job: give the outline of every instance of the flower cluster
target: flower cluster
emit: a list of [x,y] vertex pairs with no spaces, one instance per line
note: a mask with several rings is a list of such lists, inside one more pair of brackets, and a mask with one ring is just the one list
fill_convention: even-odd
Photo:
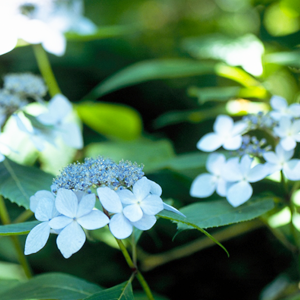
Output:
[[83,10],[83,0],[64,0],[60,1],[52,0],[14,0],[6,1],[2,0],[0,3],[0,22],[1,28],[6,28],[0,32],[1,43],[0,48],[0,55],[9,52],[16,46],[19,39],[31,44],[37,44],[41,43],[45,50],[53,54],[60,56],[65,53],[66,45],[66,40],[64,36],[64,32],[73,31],[82,35],[87,34],[91,34],[95,32],[97,27],[88,19],[82,16]]
[[[30,208],[41,223],[31,230],[26,240],[25,247],[25,255],[32,254],[43,248],[47,241],[51,232],[58,234],[57,241],[57,246],[65,258],[80,250],[86,239],[85,230],[94,230],[108,225],[111,232],[117,239],[125,239],[131,235],[134,227],[142,231],[151,229],[156,222],[156,215],[164,209],[182,215],[178,210],[162,201],[161,196],[162,190],[159,185],[143,176],[142,168],[137,165],[127,161],[116,164],[111,160],[100,157],[96,159],[86,159],[83,164],[77,163],[66,167],[54,181],[52,188],[52,193],[48,191],[40,191],[30,198]],[[100,201],[103,211],[95,208],[96,198]],[[95,193],[91,192],[91,188],[96,188]]]
[[[195,178],[192,184],[190,192],[191,196],[203,198],[210,196],[215,192],[222,197],[226,197],[228,201],[232,206],[236,207],[242,204],[251,198],[253,191],[251,183],[259,181],[267,176],[279,171],[284,175],[286,179],[294,181],[300,180],[300,159],[292,159],[297,142],[300,142],[300,104],[293,104],[289,106],[284,98],[277,96],[271,98],[270,103],[273,110],[267,114],[259,113],[256,115],[251,115],[245,116],[242,120],[235,123],[229,116],[223,115],[218,116],[214,124],[214,132],[204,135],[197,144],[198,149],[207,152],[211,152],[216,150],[222,146],[227,150],[235,150],[236,156],[226,159],[225,155],[220,153],[213,153],[208,156],[206,167],[209,173],[201,174]],[[274,152],[270,151],[273,146],[267,144],[267,139],[258,140],[256,136],[251,136],[252,130],[265,130],[268,134],[272,136],[276,145]],[[254,166],[254,157],[261,161]]]

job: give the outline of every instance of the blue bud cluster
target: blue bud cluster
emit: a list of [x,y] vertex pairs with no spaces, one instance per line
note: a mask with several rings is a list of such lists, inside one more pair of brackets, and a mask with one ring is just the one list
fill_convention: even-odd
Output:
[[13,73],[11,74],[7,74],[4,78],[4,89],[10,92],[10,93],[14,93],[19,95],[23,97],[31,97],[35,99],[40,98],[46,95],[47,89],[46,85],[41,77],[30,73],[25,73],[17,74]]
[[256,114],[249,114],[243,117],[243,121],[248,124],[248,130],[263,129],[273,129],[277,124],[277,122],[271,118],[272,117],[268,114],[264,114],[263,112],[259,112]]
[[0,89],[0,114],[3,115],[7,116],[7,117],[14,113],[15,111],[28,104],[28,102],[26,99],[22,98],[17,94],[12,94],[8,91],[4,89]]
[[246,154],[256,157],[262,157],[262,156],[266,151],[270,151],[271,150],[271,146],[270,145],[266,145],[267,143],[266,139],[264,139],[264,138],[259,141],[255,136],[250,137],[249,135],[246,135],[242,137],[242,143],[241,147],[237,151],[239,156],[242,156]]
[[116,189],[123,187],[127,187],[128,188],[134,185],[134,183],[143,177],[144,173],[142,170],[144,166],[140,166],[136,163],[122,160],[118,164],[110,159],[106,159],[100,156],[97,158],[86,158],[83,163],[78,162],[69,165],[62,170],[60,175],[55,178],[51,187],[53,193],[56,193],[59,188],[69,189],[75,191],[82,191],[90,193],[92,188],[96,188],[102,186],[107,186],[111,188]]

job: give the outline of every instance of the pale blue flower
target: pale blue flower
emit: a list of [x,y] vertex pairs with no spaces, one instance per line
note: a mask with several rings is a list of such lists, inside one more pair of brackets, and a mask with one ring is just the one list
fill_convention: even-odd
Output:
[[72,191],[64,189],[58,189],[55,205],[57,209],[62,215],[52,219],[49,224],[54,229],[61,230],[57,238],[57,245],[62,254],[65,258],[69,258],[73,254],[80,250],[86,239],[85,231],[82,228],[89,230],[97,229],[103,227],[109,223],[109,219],[104,213],[99,210],[94,209],[95,203],[95,194],[76,193]]
[[24,252],[26,256],[30,254],[35,253],[44,247],[49,237],[51,230],[49,223],[51,219],[59,215],[59,213],[56,209],[55,204],[55,198],[51,192],[47,191],[38,191],[35,195],[30,198],[30,208],[35,214],[36,219],[42,222],[31,230],[26,239],[25,246],[25,250]]
[[275,95],[270,100],[271,107],[274,109],[270,113],[271,117],[275,120],[279,121],[281,117],[288,117],[290,120],[294,117],[300,117],[300,104],[296,103],[292,104],[289,107],[287,101],[282,97]]

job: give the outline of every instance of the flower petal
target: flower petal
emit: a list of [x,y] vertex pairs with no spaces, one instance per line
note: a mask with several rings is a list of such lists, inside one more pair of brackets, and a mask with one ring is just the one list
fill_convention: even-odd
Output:
[[126,205],[133,204],[135,204],[137,201],[136,197],[131,191],[127,189],[122,189],[124,190],[119,190],[116,192],[119,197],[121,202]]
[[147,178],[145,177],[144,177],[139,180],[133,185],[133,193],[137,199],[141,201],[142,200],[149,195],[151,188],[151,186]]
[[62,214],[71,218],[72,218],[76,217],[77,213],[78,205],[78,200],[75,193],[73,191],[62,188],[58,190],[56,200],[56,207],[58,211]]
[[[269,163],[273,164],[277,164],[279,163],[279,159],[277,155],[272,151],[267,152],[263,153],[263,156],[265,160]],[[280,147],[281,149],[283,148],[281,147]]]
[[112,213],[118,213],[122,212],[123,207],[120,199],[117,193],[109,188],[107,187],[101,187],[97,189],[97,193],[99,197],[99,199],[104,208],[108,211]]
[[137,221],[141,219],[143,215],[143,212],[139,204],[133,204],[126,206],[123,210],[123,212],[126,218],[133,222]]
[[73,222],[73,218],[71,218],[64,216],[58,216],[54,218],[49,222],[50,227],[57,230],[57,229],[61,229],[65,227],[71,223]]
[[226,159],[224,155],[219,153],[213,153],[208,156],[206,164],[206,167],[209,172],[215,175],[220,175],[221,173],[221,169],[225,163],[226,161]]
[[93,209],[95,205],[96,200],[95,198],[95,194],[91,193],[93,194],[88,194],[84,195],[79,203],[76,217],[78,218],[85,215],[90,213]]
[[161,196],[162,192],[162,189],[160,185],[153,181],[148,179],[147,177],[147,179],[150,185],[150,193],[158,196]]
[[218,135],[214,133],[209,133],[205,135],[198,141],[197,146],[198,149],[206,152],[210,152],[214,151],[222,146],[224,139],[223,137]]
[[36,208],[35,215],[36,219],[40,221],[49,221],[52,217],[53,207],[55,206],[54,201],[50,198],[41,198]]
[[233,182],[238,181],[243,179],[243,175],[240,168],[239,159],[238,157],[234,157],[227,160],[227,161],[222,169],[222,176],[226,181]]
[[240,148],[242,143],[242,137],[240,135],[236,135],[236,136],[229,138],[226,139],[223,145],[223,148],[227,150],[236,150]]
[[44,190],[42,190],[37,192],[36,191],[35,195],[31,196],[30,199],[30,210],[34,213],[39,202],[42,198],[51,198],[54,203],[55,199],[52,193],[48,191]]
[[163,210],[163,202],[161,198],[159,196],[155,195],[149,195],[142,201],[140,205],[144,213],[148,215],[154,215],[158,213]]
[[283,149],[287,151],[289,151],[295,148],[296,147],[296,143],[294,139],[290,137],[285,137],[280,140],[280,143]]
[[60,134],[61,137],[65,144],[71,147],[76,149],[80,149],[83,147],[83,143],[82,134],[78,125],[74,123],[65,123],[59,126]]
[[42,223],[36,226],[31,230],[26,239],[25,246],[25,252],[24,250],[25,255],[27,255],[38,252],[38,251],[44,247],[49,237],[50,233],[50,227],[48,223],[49,222],[42,222]]
[[219,115],[216,119],[213,126],[215,132],[221,135],[222,135],[226,134],[232,130],[234,123],[231,117],[230,117],[226,115]]
[[214,192],[215,191],[217,182],[215,176],[205,173],[199,175],[195,178],[193,182],[190,190],[190,194],[192,197],[196,197],[203,198],[211,196]]
[[111,233],[118,239],[124,239],[131,235],[133,228],[131,224],[127,218],[121,213],[118,213],[113,216],[110,221],[109,226]]
[[86,239],[86,236],[83,230],[80,226],[76,221],[73,221],[73,222],[63,229],[59,234],[56,241],[58,247],[62,254],[65,258],[69,258],[71,255],[75,253],[81,249]]
[[48,52],[58,56],[62,56],[65,52],[66,48],[66,39],[62,33],[53,29],[49,27],[47,31],[48,32],[44,32],[44,37],[42,44],[43,48]]
[[298,159],[292,159],[283,166],[283,172],[286,178],[293,181],[297,181],[300,180],[300,160]]
[[231,186],[228,191],[226,197],[229,203],[234,207],[236,207],[242,204],[248,200],[249,200],[252,194],[253,190],[251,186],[248,182],[244,181],[241,181]]
[[270,103],[271,107],[275,110],[279,110],[279,111],[284,109],[287,108],[287,103],[286,99],[285,99],[282,97],[275,95],[270,99]]
[[109,223],[109,219],[104,213],[99,210],[94,210],[89,213],[77,219],[77,221],[82,227],[86,229],[91,230],[97,229],[103,227]]
[[132,222],[132,225],[137,228],[141,230],[148,230],[153,227],[156,222],[156,217],[152,215],[151,216],[144,214],[142,218],[138,221],[136,222]]
[[256,182],[261,180],[267,176],[269,171],[265,166],[264,164],[259,164],[250,169],[250,170],[247,175],[247,180],[250,182]]

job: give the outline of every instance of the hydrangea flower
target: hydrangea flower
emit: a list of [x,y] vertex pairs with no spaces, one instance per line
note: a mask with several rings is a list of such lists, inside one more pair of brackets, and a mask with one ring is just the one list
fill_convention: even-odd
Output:
[[280,144],[278,144],[275,149],[275,152],[270,151],[263,154],[263,156],[266,161],[265,166],[268,171],[269,175],[282,170],[286,178],[290,180],[300,180],[300,169],[299,165],[300,161],[299,159],[291,159],[294,153],[294,150],[290,150],[288,151],[284,150]]
[[204,173],[197,176],[193,182],[190,191],[191,196],[196,197],[202,198],[211,196],[215,191],[221,196],[226,196],[226,192],[228,184],[222,175],[222,170],[226,162],[226,158],[223,154],[215,153],[211,153],[208,157],[206,164],[206,168],[211,173]]
[[295,103],[288,106],[287,101],[283,97],[277,96],[273,96],[270,100],[271,107],[274,109],[270,113],[271,117],[275,120],[279,121],[282,117],[287,117],[291,119],[291,118],[296,117],[300,117],[300,104]]
[[197,148],[203,151],[208,152],[214,151],[222,146],[224,149],[231,150],[236,150],[240,148],[242,140],[241,134],[247,129],[247,124],[243,122],[238,122],[234,124],[233,119],[226,115],[219,115],[216,120],[213,126],[215,132],[206,134],[201,138],[197,144]]
[[277,135],[280,139],[280,143],[283,149],[287,151],[294,149],[296,146],[296,142],[300,142],[300,120],[295,120],[293,121],[288,117],[285,116],[280,118],[279,122],[279,126],[275,127],[273,130],[276,136]]
[[66,40],[63,33],[69,31],[74,31],[80,34],[90,34],[96,32],[96,27],[89,19],[82,17],[83,7],[83,0],[64,1],[46,0],[32,0],[28,1],[22,0],[0,0],[0,24],[1,28],[6,28],[6,30],[2,30],[0,34],[0,55],[11,51],[16,45],[19,38],[31,44],[36,44],[41,43],[45,50],[53,54],[60,56],[64,54],[66,47]]
[[239,157],[232,158],[227,161],[222,170],[222,176],[228,181],[233,183],[227,191],[226,197],[228,201],[232,206],[236,207],[240,205],[249,200],[252,195],[253,191],[252,186],[249,184],[251,183],[259,181],[266,177],[268,172],[264,165],[259,164],[251,168],[252,160],[249,155],[244,155],[239,163]]
[[35,195],[30,198],[30,208],[35,214],[36,219],[42,222],[33,228],[28,235],[26,239],[25,245],[25,249],[24,253],[27,255],[37,252],[44,247],[49,237],[51,230],[49,223],[51,219],[59,215],[59,213],[55,206],[55,198],[51,192],[42,190],[44,191],[38,191]]
[[86,239],[85,231],[82,228],[89,230],[97,229],[103,227],[109,223],[109,219],[104,213],[99,210],[94,209],[96,199],[95,198],[95,194],[76,193],[72,191],[64,189],[59,189],[57,193],[55,204],[57,211],[62,215],[52,218],[49,223],[50,227],[56,230],[61,230],[57,238],[57,246],[65,258],[69,258],[73,254],[80,250]]

